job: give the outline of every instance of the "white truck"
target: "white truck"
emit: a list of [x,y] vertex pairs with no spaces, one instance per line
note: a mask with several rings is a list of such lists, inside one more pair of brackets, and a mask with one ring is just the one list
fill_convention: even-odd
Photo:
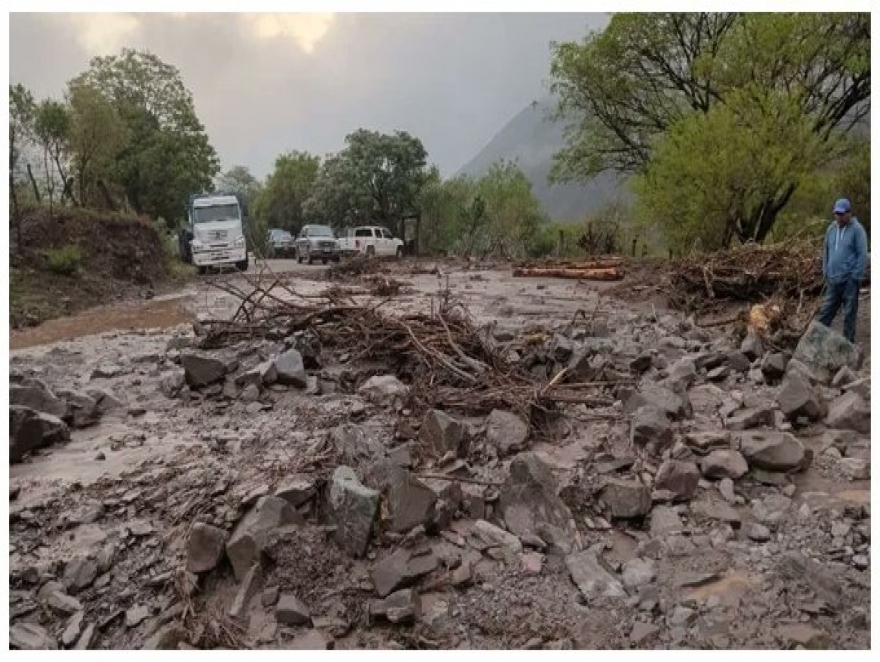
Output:
[[361,226],[348,229],[346,237],[337,240],[343,254],[363,254],[369,256],[391,256],[402,257],[404,242],[396,238],[385,228],[377,226]]
[[210,267],[220,267],[233,265],[241,271],[248,270],[249,258],[245,235],[247,219],[243,198],[238,194],[211,193],[190,196],[188,205],[186,226],[181,230],[179,237],[179,246],[182,259],[196,266],[201,274]]

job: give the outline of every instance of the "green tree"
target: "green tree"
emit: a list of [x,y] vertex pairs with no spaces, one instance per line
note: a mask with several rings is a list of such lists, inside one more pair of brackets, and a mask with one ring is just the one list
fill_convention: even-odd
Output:
[[346,137],[344,149],[334,157],[327,159],[320,169],[313,192],[306,205],[306,213],[310,218],[341,227],[371,222],[388,227],[404,237],[406,220],[418,218],[419,211],[418,202],[420,193],[428,178],[426,163],[427,154],[420,140],[401,130],[391,135],[360,129]]
[[50,210],[53,202],[55,185],[55,174],[59,175],[62,188],[61,199],[72,200],[72,193],[69,186],[66,163],[71,129],[71,115],[67,106],[60,102],[50,99],[46,99],[37,106],[34,125],[36,138],[42,150],[47,191],[49,196]]
[[33,135],[33,126],[35,107],[33,96],[22,84],[9,85],[9,184],[11,212],[10,219],[14,228],[17,247],[19,251],[22,246],[22,222],[21,213],[16,185],[16,172],[20,168],[22,151]]
[[432,252],[447,253],[461,248],[462,237],[475,235],[485,220],[485,202],[477,196],[475,180],[465,176],[459,176],[442,182],[436,168],[430,172],[428,181],[422,190],[419,203],[421,213],[420,240],[419,248]]
[[304,213],[304,205],[313,190],[320,166],[320,158],[304,152],[293,151],[278,156],[275,161],[273,171],[268,175],[265,185],[256,198],[255,214],[267,228],[285,228],[296,234],[306,221]]
[[[687,124],[695,135],[700,121],[690,116],[708,114],[728,104],[742,104],[742,94],[751,94],[755,104],[771,104],[760,120],[770,127],[774,118],[794,117],[799,130],[806,124],[821,142],[832,142],[862,120],[869,112],[870,84],[870,16],[866,14],[627,14],[615,15],[605,32],[591,34],[581,43],[553,44],[552,87],[560,97],[557,115],[573,121],[568,130],[566,147],[558,154],[553,176],[558,179],[588,179],[605,170],[645,174],[669,132]],[[763,200],[748,205],[753,217],[739,219],[744,231],[736,233],[762,242],[803,178],[802,166],[792,165],[791,171],[774,178],[774,186],[763,187]],[[793,106],[780,113],[779,95],[788,98]],[[676,186],[688,188],[688,181],[682,176]],[[745,113],[741,105],[732,112],[737,118]],[[747,129],[739,126],[733,132],[752,130],[753,120]],[[724,123],[723,113],[710,120]],[[741,193],[750,199],[755,191]],[[787,160],[780,156],[777,166]]]
[[127,127],[129,138],[126,148],[118,154],[115,176],[136,212],[163,218],[170,223],[183,217],[188,195],[194,192],[210,190],[214,177],[220,171],[218,158],[196,113],[191,92],[185,86],[178,69],[149,52],[124,49],[120,55],[92,58],[89,69],[71,82],[71,86],[88,84],[112,102]]

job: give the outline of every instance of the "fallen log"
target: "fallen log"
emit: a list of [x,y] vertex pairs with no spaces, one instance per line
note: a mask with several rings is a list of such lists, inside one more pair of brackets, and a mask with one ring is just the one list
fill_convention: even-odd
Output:
[[585,261],[567,260],[552,260],[540,262],[524,262],[514,265],[518,268],[556,268],[577,269],[581,270],[588,269],[602,269],[617,268],[622,266],[623,262],[622,258],[611,257]]
[[624,276],[622,270],[615,267],[611,268],[595,268],[579,269],[571,268],[521,267],[513,270],[513,277],[541,277],[584,280],[603,281],[615,281],[622,280]]

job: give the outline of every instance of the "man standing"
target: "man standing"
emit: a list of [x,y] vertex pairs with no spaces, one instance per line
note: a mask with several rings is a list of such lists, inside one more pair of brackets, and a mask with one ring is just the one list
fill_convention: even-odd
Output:
[[835,202],[833,210],[835,219],[826,232],[823,255],[823,275],[825,282],[825,297],[817,321],[830,328],[842,304],[844,310],[844,335],[851,343],[855,341],[859,289],[865,273],[868,249],[866,233],[859,221],[852,216],[850,201],[844,197]]

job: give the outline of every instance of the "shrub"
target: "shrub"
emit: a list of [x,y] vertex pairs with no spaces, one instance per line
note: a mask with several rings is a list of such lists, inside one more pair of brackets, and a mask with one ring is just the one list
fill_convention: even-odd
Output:
[[59,249],[50,249],[47,254],[49,270],[57,274],[66,275],[74,275],[79,269],[82,262],[82,252],[79,246],[75,245],[69,245]]

